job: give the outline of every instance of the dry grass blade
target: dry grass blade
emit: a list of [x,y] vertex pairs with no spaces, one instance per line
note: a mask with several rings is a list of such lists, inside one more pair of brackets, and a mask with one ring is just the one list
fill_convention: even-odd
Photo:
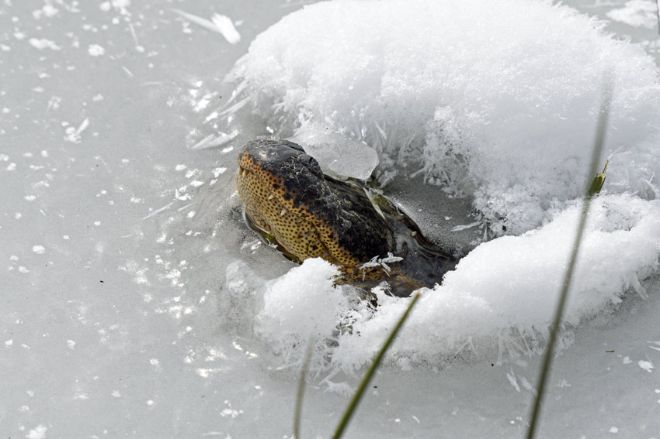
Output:
[[332,437],[333,439],[337,439],[341,438],[353,415],[369,384],[380,364],[385,354],[398,334],[409,316],[411,311],[421,296],[418,292],[413,297],[409,305],[384,342],[361,381],[341,419]]
[[302,365],[297,389],[294,413],[293,426],[293,439],[300,439],[301,435],[300,430],[301,426],[303,402],[306,384],[306,379],[313,351],[314,343],[311,338],[308,342]]
[[592,153],[589,176],[586,186],[584,199],[581,210],[574,242],[569,261],[562,284],[558,301],[549,331],[549,337],[542,361],[542,364],[538,380],[536,396],[530,417],[530,421],[527,433],[527,439],[533,439],[536,433],[544,396],[554,354],[557,339],[564,313],[568,295],[571,285],[592,198],[599,192],[602,182],[596,183],[593,179],[594,175],[604,181],[604,175],[597,174],[601,158],[608,121],[612,90],[610,74],[605,76],[602,99],[595,140]]

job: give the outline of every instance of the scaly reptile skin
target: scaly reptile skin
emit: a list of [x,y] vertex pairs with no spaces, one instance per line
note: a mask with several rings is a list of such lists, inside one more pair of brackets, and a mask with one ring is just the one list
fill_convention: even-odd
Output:
[[[260,139],[248,142],[240,154],[237,181],[238,193],[245,207],[245,214],[252,225],[275,241],[289,258],[299,262],[309,258],[320,257],[340,267],[347,282],[390,280],[396,295],[408,295],[413,289],[423,286],[430,286],[439,281],[444,273],[455,266],[454,259],[433,249],[412,249],[418,245],[410,238],[411,230],[401,224],[393,224],[391,216],[387,220],[377,212],[371,201],[360,188],[331,179],[323,174],[317,161],[305,153],[302,147],[292,142]],[[390,252],[403,256],[404,263],[394,265],[391,279],[383,269],[373,268],[365,270],[359,267],[374,257],[385,257]],[[403,228],[408,239],[399,239],[399,231]]]

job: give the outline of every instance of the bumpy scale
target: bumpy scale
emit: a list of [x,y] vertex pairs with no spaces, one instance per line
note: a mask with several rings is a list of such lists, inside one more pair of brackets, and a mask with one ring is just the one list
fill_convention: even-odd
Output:
[[[389,277],[389,271],[370,266],[367,270],[362,266],[376,257],[385,257],[391,252],[403,252],[416,267],[412,269],[413,275],[394,272],[400,283],[405,284],[405,292],[396,294],[408,295],[415,287],[432,284],[428,279],[418,280],[419,266],[429,266],[429,256],[433,250],[411,251],[417,245],[407,238],[397,244],[393,230],[391,217],[389,222],[376,210],[362,188],[334,180],[324,175],[317,162],[298,145],[291,142],[260,139],[248,143],[240,155],[237,188],[245,207],[245,214],[252,225],[280,246],[288,257],[298,262],[308,258],[320,257],[340,267],[347,281],[369,280],[376,281]],[[452,259],[441,253],[431,255],[434,260],[429,277],[436,280],[456,264],[446,264]]]

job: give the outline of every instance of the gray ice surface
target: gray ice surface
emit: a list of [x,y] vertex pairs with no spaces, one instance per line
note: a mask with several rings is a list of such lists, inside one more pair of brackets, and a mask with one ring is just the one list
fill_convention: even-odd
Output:
[[[259,277],[272,278],[292,265],[262,244],[243,226],[231,196],[237,149],[243,135],[222,147],[194,150],[187,148],[205,136],[200,100],[207,93],[210,107],[229,97],[220,80],[259,32],[305,3],[296,1],[162,0],[75,1],[71,0],[2,0],[0,4],[0,276],[0,436],[10,438],[97,438],[290,437],[296,374],[272,369],[267,348],[241,335],[218,315],[226,288],[225,268],[240,257]],[[660,325],[660,284],[650,284],[648,301],[630,299],[615,317],[598,318],[577,331],[573,345],[557,359],[541,429],[541,438],[660,437]],[[506,438],[522,436],[538,365],[537,357],[500,364],[492,362],[441,368],[381,371],[349,430],[348,437],[475,437]],[[308,389],[304,414],[304,437],[328,437],[348,398],[313,381]],[[175,9],[209,19],[216,12],[232,18],[242,39],[236,44],[182,17]],[[573,3],[585,12],[601,16],[624,1]],[[610,29],[635,38],[657,42],[654,32],[616,23]]]

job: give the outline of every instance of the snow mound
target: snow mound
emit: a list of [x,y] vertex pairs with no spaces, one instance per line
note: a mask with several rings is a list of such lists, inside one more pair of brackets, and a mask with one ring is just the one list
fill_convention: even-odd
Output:
[[326,349],[337,342],[337,338],[344,329],[353,322],[371,315],[366,301],[359,300],[355,290],[349,286],[334,286],[334,280],[339,274],[338,268],[319,258],[305,260],[301,266],[292,269],[265,288],[262,307],[255,320],[255,333],[263,340],[267,342],[273,352],[282,356],[282,360],[286,363],[297,361],[308,342],[314,343],[319,354],[315,356],[314,367],[319,368],[324,361]]
[[[481,245],[461,260],[456,270],[447,274],[442,285],[423,292],[423,296],[389,354],[389,362],[405,367],[416,364],[445,364],[459,357],[465,360],[487,359],[491,361],[539,352],[543,347],[574,237],[580,207],[577,203],[556,215],[546,226],[519,236],[504,236]],[[266,288],[264,304],[257,316],[259,336],[270,344],[288,363],[301,357],[307,340],[311,337],[317,341],[317,350],[326,350],[324,367],[351,371],[368,363],[408,304],[409,299],[386,296],[374,288],[380,304],[374,312],[364,302],[348,300],[346,288],[334,290],[331,279],[337,270],[322,260],[309,260],[295,268]],[[660,202],[642,200],[634,196],[611,194],[594,200],[569,300],[565,322],[571,326],[619,304],[626,293],[632,291],[646,299],[645,279],[657,272],[660,253]]]
[[382,181],[398,173],[409,175],[418,171],[450,193],[474,196],[474,205],[497,232],[504,225],[510,233],[520,233],[537,227],[549,218],[549,207],[567,204],[580,194],[585,176],[601,94],[603,73],[610,70],[614,76],[614,94],[606,150],[610,165],[606,189],[612,192],[634,192],[651,199],[658,193],[652,177],[660,172],[659,134],[660,96],[656,67],[642,49],[604,34],[599,23],[564,6],[525,0],[486,2],[478,0],[330,1],[308,6],[286,17],[256,38],[246,55],[236,65],[227,79],[238,84],[227,111],[233,121],[257,119],[277,135],[304,139],[309,153],[320,157],[322,164],[337,161],[332,171],[364,178],[377,163],[373,160],[345,160],[353,154],[365,156],[364,147],[377,151]]
[[[382,183],[394,176],[424,173],[426,181],[451,194],[469,197],[493,230],[512,234],[479,245],[435,288],[425,294],[387,358],[404,368],[416,363],[440,364],[457,358],[499,360],[506,356],[541,352],[574,237],[603,88],[603,77],[611,74],[613,95],[605,149],[610,164],[603,194],[594,201],[565,320],[569,326],[614,308],[631,292],[645,298],[647,279],[657,274],[660,251],[660,204],[655,176],[660,174],[660,87],[655,63],[642,49],[605,34],[599,23],[564,6],[538,1],[368,0],[317,3],[291,14],[258,36],[227,78],[237,86],[224,114],[233,123],[261,124],[265,133],[297,139],[331,171],[365,178],[374,168]],[[392,298],[375,289],[379,304],[375,310],[357,297],[353,287],[333,288],[334,266],[312,259],[262,288],[263,302],[255,301],[254,332],[290,365],[300,359],[309,338],[316,340],[317,366],[350,371],[369,362],[410,299]]]
[[[341,314],[347,307],[347,303],[340,290],[334,288],[332,278],[338,274],[337,268],[324,260],[316,258],[307,260],[302,266],[293,268],[286,274],[275,281],[265,293],[263,310],[257,320],[257,333],[279,345],[284,349],[288,346],[307,339],[311,337],[320,338],[330,335],[337,324]],[[291,302],[290,298],[294,298],[295,302]],[[279,350],[276,345],[274,350]]]

